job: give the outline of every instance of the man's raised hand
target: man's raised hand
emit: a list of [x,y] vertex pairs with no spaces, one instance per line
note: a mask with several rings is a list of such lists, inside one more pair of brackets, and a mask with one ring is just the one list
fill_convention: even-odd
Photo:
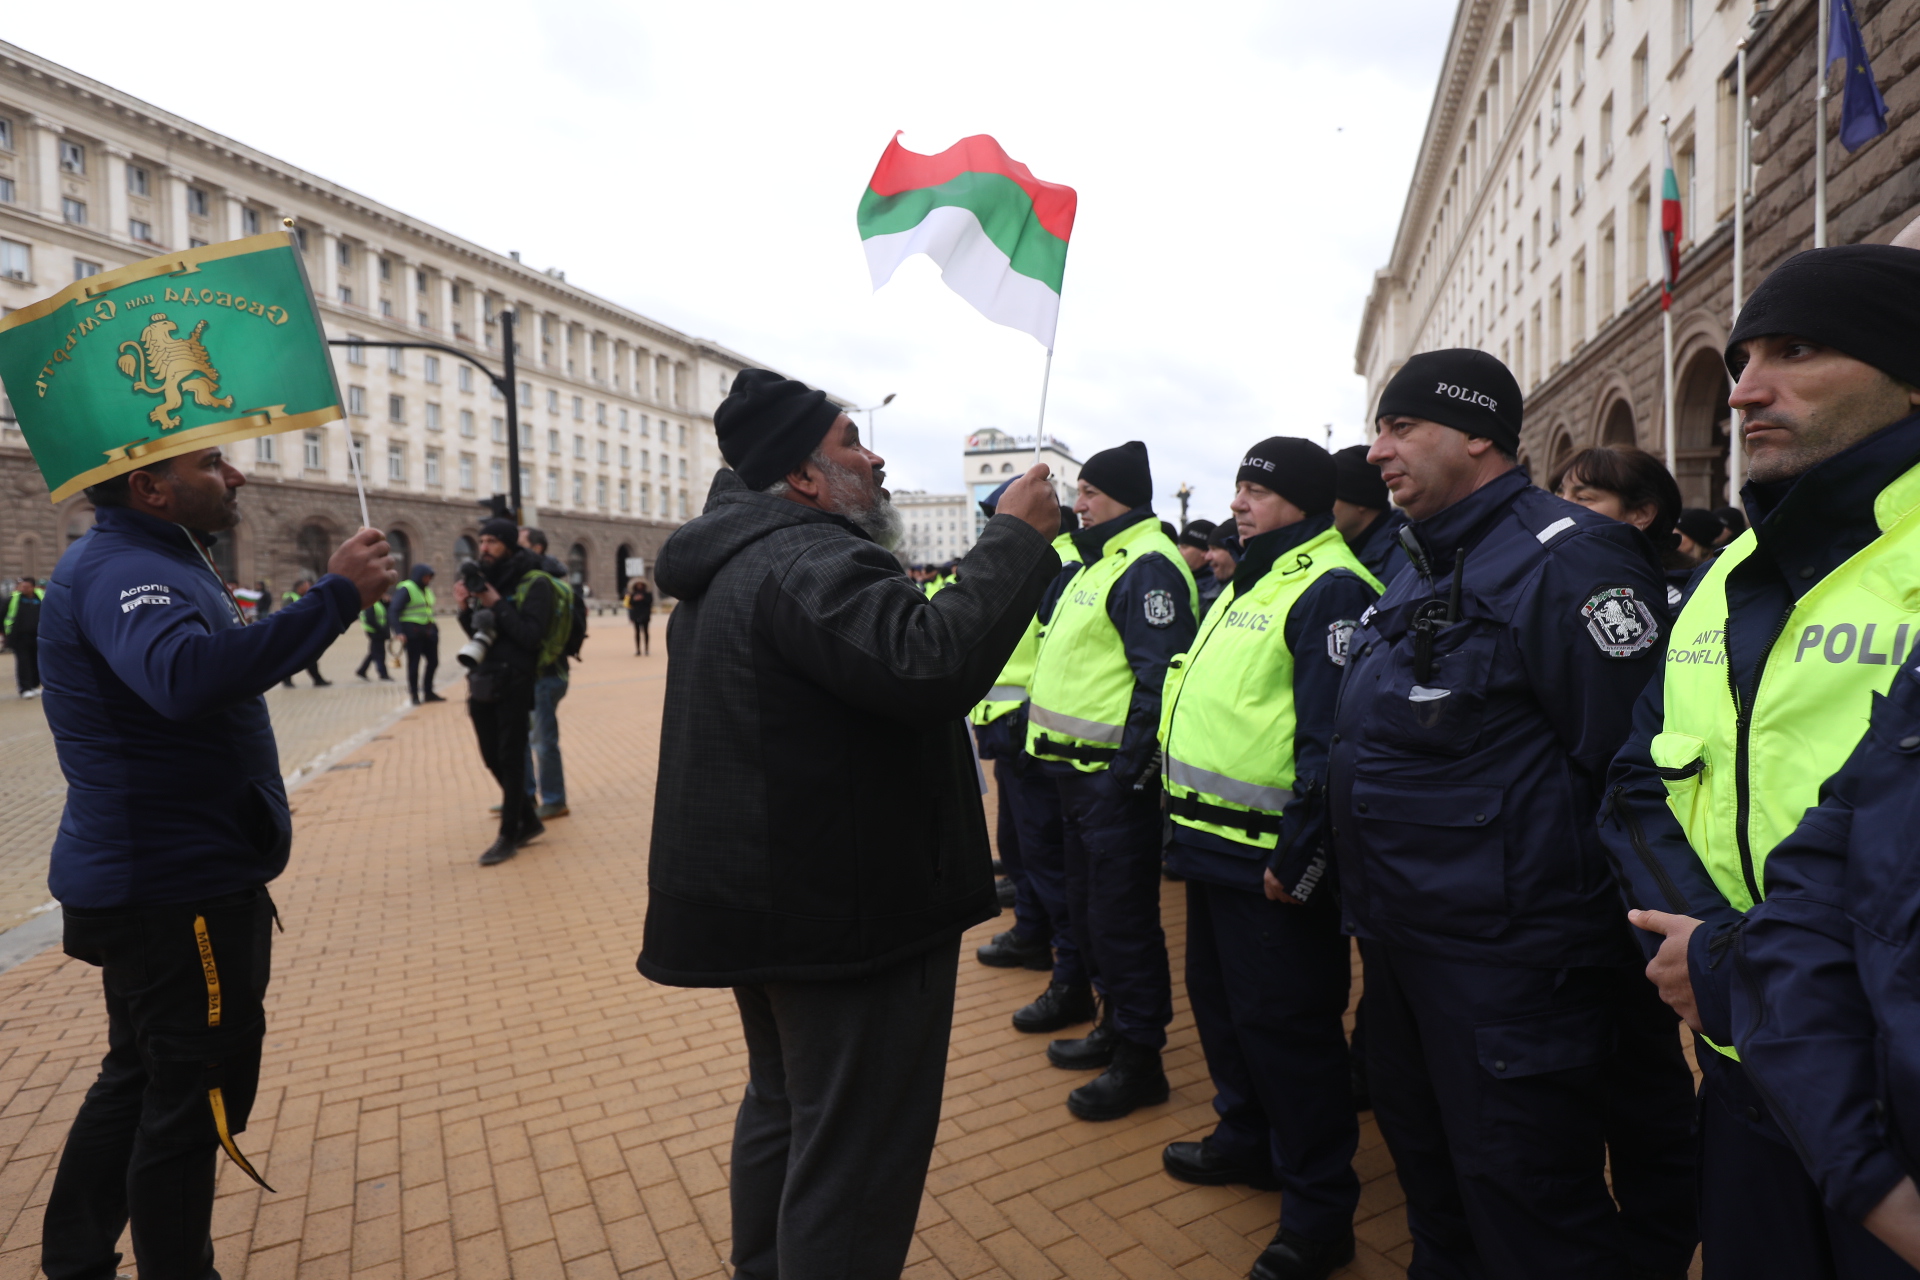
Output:
[[341,576],[352,582],[359,592],[361,609],[365,609],[384,596],[399,579],[393,564],[390,546],[382,532],[364,527],[353,535],[334,552],[327,565],[327,572]]
[[1048,479],[1050,473],[1047,464],[1037,463],[1022,476],[1012,482],[1001,496],[994,513],[1011,515],[1024,521],[1045,537],[1051,539],[1059,533],[1059,501]]

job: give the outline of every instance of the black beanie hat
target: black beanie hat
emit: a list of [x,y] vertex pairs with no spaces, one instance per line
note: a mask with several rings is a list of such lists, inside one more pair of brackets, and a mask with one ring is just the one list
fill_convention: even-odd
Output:
[[518,544],[519,526],[510,519],[495,517],[483,522],[479,531],[482,536],[490,536],[513,548]]
[[1064,533],[1071,532],[1079,527],[1079,517],[1071,505],[1060,504],[1059,508],[1060,516],[1060,531]]
[[1149,504],[1152,498],[1153,488],[1147,448],[1142,441],[1131,441],[1094,454],[1080,467],[1079,478],[1130,509]]
[[1712,547],[1727,531],[1727,527],[1715,513],[1706,509],[1688,508],[1681,511],[1676,521],[1675,528],[1703,547]]
[[737,373],[729,395],[714,412],[714,426],[722,455],[750,490],[760,491],[785,478],[819,448],[827,431],[842,411],[826,398],[826,393],[768,370],[748,368]]
[[1311,517],[1331,510],[1335,494],[1335,466],[1332,458],[1321,445],[1298,437],[1274,436],[1258,443],[1244,456],[1235,478],[1237,484],[1244,481],[1258,484],[1278,494]]
[[1877,244],[1857,244],[1804,251],[1788,259],[1763,280],[1742,308],[1725,351],[1726,366],[1737,380],[1747,360],[1738,345],[1752,338],[1788,334],[1831,347],[1910,385],[1920,385],[1920,250]]
[[1231,518],[1214,527],[1207,539],[1209,547],[1223,547],[1236,552],[1240,549],[1236,521]]
[[1207,548],[1209,537],[1216,527],[1213,522],[1200,519],[1191,521],[1175,540],[1177,545],[1193,547],[1203,551]]
[[1439,423],[1473,436],[1489,438],[1509,457],[1517,453],[1522,421],[1522,392],[1508,367],[1491,354],[1471,348],[1452,348],[1416,354],[1408,359],[1383,390],[1375,417],[1406,416]]
[[1361,507],[1385,510],[1390,504],[1390,494],[1381,477],[1379,467],[1367,461],[1369,446],[1361,444],[1341,449],[1333,454],[1336,474],[1334,495],[1337,500]]

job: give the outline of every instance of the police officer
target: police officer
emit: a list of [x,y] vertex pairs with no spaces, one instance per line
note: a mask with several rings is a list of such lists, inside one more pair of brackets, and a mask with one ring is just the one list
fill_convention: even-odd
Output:
[[398,631],[403,639],[410,699],[414,705],[445,700],[433,690],[438,661],[438,629],[435,620],[435,596],[431,585],[435,575],[432,566],[422,563],[412,566],[407,579],[399,583],[393,595],[393,614]]
[[[1028,689],[1038,649],[1042,621],[1037,613],[986,697],[970,713],[979,754],[992,762],[998,799],[995,843],[1006,877],[1001,883],[1013,889],[1014,926],[975,951],[977,959],[987,966],[1053,971],[1055,936],[1065,930],[1050,908],[1064,908],[1064,870],[1060,845],[1060,815],[1057,783],[1024,752]],[[984,516],[991,519],[1011,479],[978,503]],[[1065,531],[1054,539],[1054,549],[1064,562],[1072,557],[1072,545]],[[1031,832],[1038,865],[1029,867],[1022,830]],[[1085,988],[1083,976],[1070,985]]]
[[1062,803],[1069,910],[1107,1003],[1101,1022],[1087,1038],[1051,1043],[1048,1060],[1065,1069],[1107,1069],[1069,1095],[1069,1111],[1085,1120],[1114,1119],[1169,1097],[1160,1053],[1172,1015],[1170,977],[1159,903],[1161,852],[1158,788],[1151,773],[1167,662],[1190,646],[1195,630],[1195,588],[1189,571],[1151,512],[1152,481],[1146,445],[1133,441],[1091,456],[1080,471],[1075,508],[1086,524],[1072,536],[1082,568],[1067,585],[1045,629],[1031,687],[1027,750],[1058,778]]
[[1225,583],[1214,577],[1208,559],[1208,539],[1217,526],[1211,521],[1201,519],[1189,522],[1174,540],[1175,544],[1195,581],[1199,606],[1199,620],[1203,622],[1209,608],[1224,588]]
[[383,600],[376,600],[361,613],[361,624],[368,640],[368,652],[354,674],[363,681],[367,679],[367,671],[370,666],[376,668],[380,682],[392,682],[386,663],[386,647],[389,634],[387,603]]
[[[1857,1225],[1868,1205],[1849,1195],[1844,1218],[1825,1211],[1777,1116],[1800,1129],[1830,1101],[1860,1088],[1860,1078],[1820,1075],[1814,1049],[1757,1083],[1740,1065],[1731,1008],[1734,966],[1725,959],[1746,911],[1763,896],[1770,852],[1817,800],[1819,786],[1844,763],[1912,645],[1920,552],[1920,390],[1919,250],[1857,244],[1798,254],[1769,275],[1744,306],[1725,352],[1749,457],[1745,503],[1753,525],[1702,569],[1680,614],[1662,671],[1636,707],[1634,733],[1611,770],[1610,816],[1603,826],[1637,923],[1659,946],[1647,973],[1700,1037],[1703,1255],[1708,1275],[1884,1276],[1913,1274]],[[1814,1037],[1845,1034],[1817,986],[1771,990],[1763,1012]],[[1789,1097],[1782,1087],[1824,1094],[1820,1099]]]
[[1368,460],[1368,446],[1363,444],[1346,447],[1334,453],[1336,480],[1332,519],[1357,558],[1381,584],[1388,584],[1408,564],[1398,531],[1408,523],[1405,513],[1391,506],[1391,497],[1376,465]]
[[1594,824],[1604,776],[1665,634],[1664,585],[1642,534],[1535,488],[1514,461],[1521,423],[1521,392],[1506,367],[1486,352],[1458,349],[1413,355],[1382,391],[1371,458],[1409,522],[1409,571],[1401,572],[1355,630],[1332,738],[1330,801],[1344,907],[1365,959],[1368,1074],[1374,1111],[1405,1191],[1415,1275],[1511,1278],[1684,1276],[1694,1248],[1690,1079],[1671,1015],[1651,999]]
[[1165,858],[1187,884],[1186,981],[1215,1093],[1216,1127],[1200,1142],[1174,1142],[1163,1151],[1164,1167],[1176,1179],[1206,1185],[1242,1183],[1284,1192],[1277,1236],[1252,1269],[1255,1280],[1319,1280],[1354,1258],[1353,1219],[1360,1186],[1351,1164],[1358,1138],[1342,1019],[1350,989],[1350,945],[1341,931],[1326,847],[1325,769],[1337,695],[1353,627],[1378,594],[1378,583],[1357,560],[1334,524],[1335,464],[1323,448],[1308,440],[1275,436],[1252,447],[1239,466],[1232,509],[1245,552],[1231,583],[1203,621],[1191,652],[1173,658],[1165,684],[1160,737],[1172,835]]
[[[283,594],[281,604],[283,608],[299,601],[312,589],[314,584],[311,579],[302,578],[293,583],[291,589]],[[331,683],[322,676],[319,669],[319,655],[316,654],[305,670],[315,688],[328,687]],[[295,687],[293,673],[289,672],[282,682],[283,686],[289,688]]]
[[33,577],[22,577],[7,602],[4,618],[5,647],[15,655],[17,692],[22,699],[38,697],[41,683],[38,662],[38,636],[39,620],[44,594]]

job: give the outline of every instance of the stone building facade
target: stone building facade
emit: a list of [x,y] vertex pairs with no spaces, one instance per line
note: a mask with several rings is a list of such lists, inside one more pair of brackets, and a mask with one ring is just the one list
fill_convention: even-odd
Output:
[[942,564],[963,556],[974,542],[978,513],[973,502],[963,493],[945,494],[914,490],[894,491],[893,502],[900,511],[903,523],[903,540],[896,554],[910,564]]
[[[1770,9],[1728,0],[1709,11],[1707,0],[1537,0],[1530,15],[1525,0],[1463,0],[1391,264],[1376,275],[1356,349],[1356,370],[1368,379],[1369,406],[1408,354],[1454,344],[1489,350],[1513,366],[1526,395],[1521,457],[1543,484],[1577,448],[1630,442],[1659,454],[1664,440],[1657,183],[1664,160],[1658,116],[1669,117],[1685,211],[1680,273],[1673,300],[1676,472],[1688,505],[1717,506],[1727,502],[1729,417],[1722,351],[1731,328],[1733,216],[1745,187],[1745,293],[1785,256],[1812,246],[1816,0],[1789,0]],[[1839,94],[1828,100],[1828,243],[1890,239],[1920,208],[1920,134],[1908,72],[1920,56],[1920,0],[1855,0],[1876,75],[1889,104],[1889,132],[1849,155],[1838,143]],[[1751,142],[1747,174],[1738,173],[1733,56],[1739,39],[1747,39]],[[1520,58],[1530,17],[1544,25],[1533,61]],[[1502,99],[1501,83],[1517,86],[1504,120],[1487,106]],[[1483,95],[1474,112],[1464,105],[1475,88]]]
[[[503,313],[515,315],[523,521],[546,529],[554,553],[602,600],[623,590],[630,557],[651,563],[667,534],[700,508],[720,460],[711,415],[748,358],[625,309],[567,282],[565,275],[480,246],[0,41],[0,314],[50,295],[74,280],[170,250],[260,233],[292,220],[328,338],[439,343],[498,371]],[[215,555],[239,582],[265,581],[276,592],[324,565],[327,551],[360,524],[349,453],[363,465],[371,517],[408,561],[427,561],[445,574],[471,548],[488,496],[509,490],[504,399],[487,378],[455,354],[349,345],[333,349],[348,420],[323,429],[241,441],[228,452],[248,478],[243,524]],[[0,398],[0,577],[43,576],[92,521],[84,494],[52,505],[5,401]]]

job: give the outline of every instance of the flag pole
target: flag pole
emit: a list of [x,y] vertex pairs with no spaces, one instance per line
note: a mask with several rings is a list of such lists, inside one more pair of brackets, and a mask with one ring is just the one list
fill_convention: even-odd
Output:
[[[1745,243],[1744,227],[1745,207],[1750,179],[1750,126],[1747,90],[1747,40],[1743,37],[1736,45],[1736,184],[1733,234],[1731,319],[1736,325],[1743,302]],[[1741,410],[1730,405],[1727,503],[1737,507],[1744,482],[1744,465]]]
[[1815,181],[1814,248],[1824,248],[1827,244],[1827,206],[1826,109],[1830,63],[1827,56],[1830,40],[1830,18],[1831,0],[1817,0],[1818,10],[1816,45],[1815,142]]
[[372,528],[368,508],[363,474],[349,421],[347,425],[348,435],[348,453],[349,467],[356,485],[363,528]]
[[1044,419],[1050,381],[1050,373],[1053,356],[1053,348],[1049,345],[1046,355],[1045,368],[1043,374],[1043,383],[1036,434],[1036,442],[1034,462],[1037,466],[1041,460],[1041,451],[1045,440],[1044,429]]
[[[1664,418],[1663,427],[1665,464],[1670,474],[1676,473],[1676,453],[1673,334],[1671,319],[1671,288],[1673,271],[1672,264],[1677,253],[1678,231],[1673,246],[1662,244],[1663,272],[1661,304],[1663,325],[1663,398]],[[1669,174],[1672,170],[1669,116],[1664,115],[1660,118]]]

